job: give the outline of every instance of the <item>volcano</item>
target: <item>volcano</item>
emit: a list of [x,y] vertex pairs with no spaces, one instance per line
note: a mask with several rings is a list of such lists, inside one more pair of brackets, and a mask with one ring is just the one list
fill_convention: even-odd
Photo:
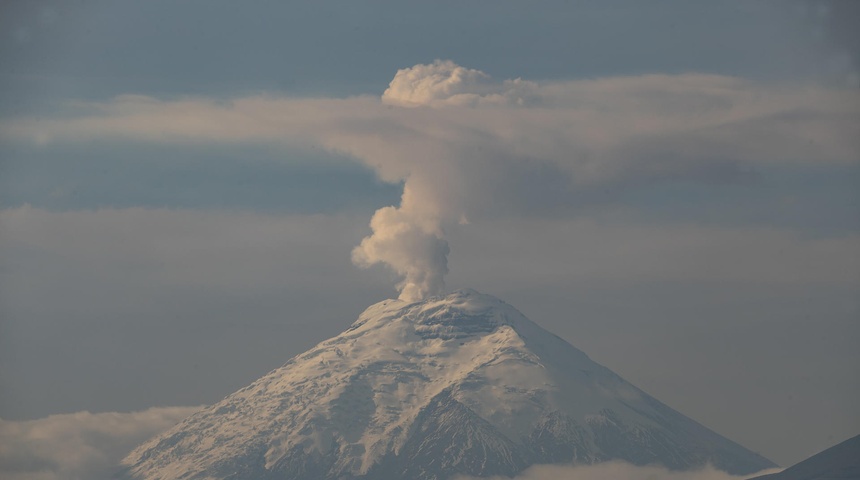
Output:
[[515,475],[533,464],[560,463],[589,464],[619,459],[636,465],[657,464],[676,470],[694,469],[709,464],[733,474],[748,474],[775,466],[772,462],[711,431],[646,394],[565,341],[538,326],[502,300],[466,289],[416,302],[386,300],[367,309],[346,331],[289,360],[286,364],[137,448],[126,458],[118,478],[143,480],[204,479],[258,480],[283,479],[297,480],[396,479],[444,480],[458,474],[476,476]]

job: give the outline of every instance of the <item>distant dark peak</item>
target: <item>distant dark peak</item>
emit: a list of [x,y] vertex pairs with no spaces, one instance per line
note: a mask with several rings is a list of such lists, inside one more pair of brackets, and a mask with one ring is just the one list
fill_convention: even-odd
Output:
[[860,480],[860,434],[823,451],[779,473],[756,477],[749,480]]

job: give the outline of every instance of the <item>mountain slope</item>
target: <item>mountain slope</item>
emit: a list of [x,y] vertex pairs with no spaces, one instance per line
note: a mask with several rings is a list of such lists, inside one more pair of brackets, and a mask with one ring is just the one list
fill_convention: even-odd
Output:
[[756,477],[749,480],[860,480],[860,434],[819,453],[779,473]]
[[348,330],[326,341],[135,450],[125,460],[124,478],[145,479],[381,479],[443,479],[459,473],[481,476],[497,474],[513,475],[532,464],[562,462],[593,463],[617,458],[639,465],[658,463],[673,469],[694,468],[708,463],[732,473],[753,473],[774,464],[722,437],[648,396],[558,337],[540,328],[513,308],[493,297],[466,290],[412,304],[390,299],[368,308]]

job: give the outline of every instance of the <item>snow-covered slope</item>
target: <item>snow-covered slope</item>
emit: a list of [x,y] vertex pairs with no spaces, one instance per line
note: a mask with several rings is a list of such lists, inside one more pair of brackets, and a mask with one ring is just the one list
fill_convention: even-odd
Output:
[[458,473],[474,475],[514,474],[535,463],[593,463],[617,458],[637,464],[659,463],[673,469],[685,469],[709,463],[733,473],[751,473],[774,464],[720,436],[657,401],[556,336],[539,327],[503,301],[468,289],[414,303],[388,299],[369,308],[343,333],[320,344],[137,449],[125,459],[124,478],[153,480],[184,479],[442,479]]

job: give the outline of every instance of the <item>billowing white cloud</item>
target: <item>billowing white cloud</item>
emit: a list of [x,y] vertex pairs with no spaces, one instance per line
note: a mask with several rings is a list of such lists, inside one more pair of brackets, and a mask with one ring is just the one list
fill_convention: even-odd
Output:
[[95,413],[83,412],[55,415],[35,420],[23,421],[0,420],[0,477],[6,480],[107,480],[116,472],[120,460],[133,448],[147,439],[166,430],[201,407],[168,407],[128,413]]
[[[674,472],[661,467],[645,466],[636,466],[621,462],[609,462],[590,466],[540,465],[529,468],[521,474],[514,478],[514,480],[560,480],[564,479],[587,480],[738,480],[751,477],[749,476],[734,476],[709,467],[698,471]],[[451,480],[477,480],[473,477],[458,476]],[[490,477],[490,480],[509,480],[509,477]],[[772,470],[761,473],[772,473],[780,470]]]
[[355,264],[362,267],[368,267],[380,262],[389,266],[404,279],[397,285],[402,300],[415,301],[430,295],[443,293],[444,287],[444,275],[448,272],[447,259],[449,248],[441,227],[441,213],[420,203],[421,199],[416,199],[410,186],[405,185],[401,205],[397,207],[390,206],[379,209],[373,216],[370,226],[374,234],[364,238],[359,246],[353,250],[352,257]]
[[481,71],[460,66],[451,61],[436,60],[433,64],[422,64],[399,70],[382,96],[383,103],[392,105],[409,107],[424,106],[454,106],[501,105],[524,105],[534,95],[533,91],[537,89],[537,84],[520,79],[508,80],[500,83],[493,81],[490,76]]
[[0,138],[29,138],[38,143],[104,137],[131,137],[166,142],[266,142],[316,146],[348,155],[374,169],[384,181],[405,183],[401,204],[378,211],[371,224],[372,233],[353,253],[357,265],[387,264],[404,279],[399,285],[404,299],[413,299],[440,291],[447,266],[446,232],[460,224],[489,218],[542,214],[547,211],[572,211],[587,198],[614,199],[613,193],[633,185],[681,179],[710,182],[732,182],[749,177],[762,165],[813,165],[857,162],[860,96],[854,89],[839,90],[807,85],[771,85],[726,76],[693,74],[622,77],[540,84],[515,80],[497,82],[481,71],[461,67],[447,60],[399,70],[382,98],[305,99],[271,96],[244,97],[225,102],[196,98],[165,101],[139,96],[123,96],[105,103],[79,103],[77,112],[62,118],[20,119],[0,124]]

